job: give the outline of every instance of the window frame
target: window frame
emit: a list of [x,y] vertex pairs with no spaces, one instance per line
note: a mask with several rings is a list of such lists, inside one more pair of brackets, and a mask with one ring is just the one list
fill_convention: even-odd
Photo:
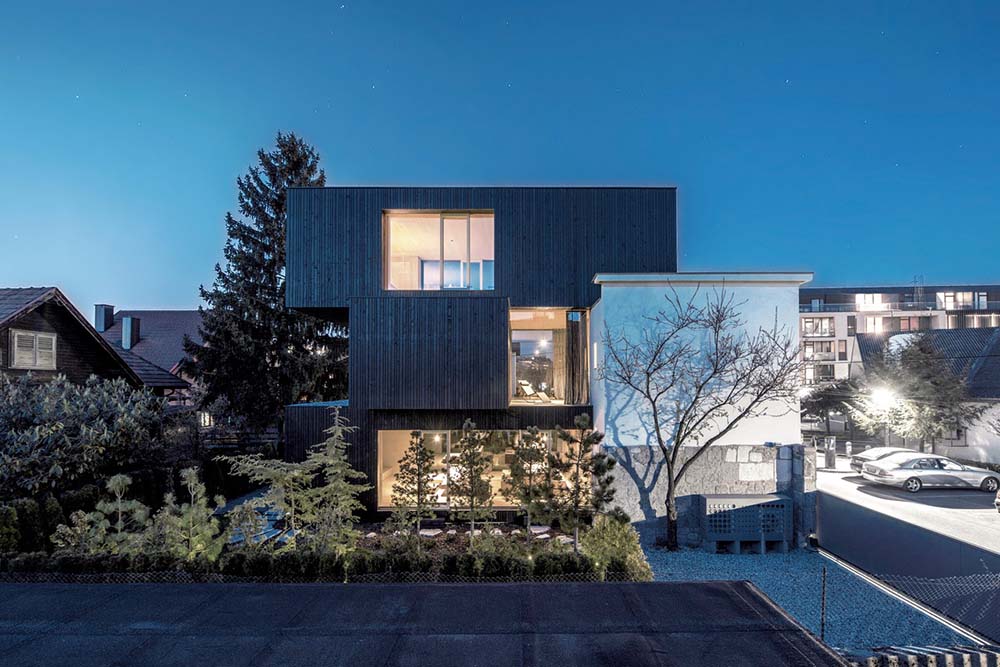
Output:
[[[58,369],[57,354],[58,345],[57,341],[58,337],[56,333],[11,328],[9,332],[9,368],[17,370],[30,370],[53,371]],[[18,336],[32,336],[33,346],[32,350],[33,362],[30,366],[18,363],[16,342]],[[52,360],[51,365],[39,365],[39,338],[46,338],[52,341]]]
[[[496,244],[496,212],[492,209],[472,209],[458,210],[436,209],[385,209],[382,213],[382,291],[393,293],[440,292],[495,292]],[[390,217],[408,215],[436,215],[438,219],[438,257],[421,261],[419,268],[421,286],[416,289],[391,289],[392,247]],[[471,287],[472,269],[471,247],[472,243],[473,219],[477,216],[491,216],[493,225],[493,258],[489,260],[479,260],[479,288]],[[454,220],[464,218],[466,239],[466,247],[465,260],[449,260],[445,258],[445,220],[450,219]],[[446,263],[459,261],[463,281],[469,287],[451,288],[444,287]],[[423,288],[423,262],[438,262],[438,288]],[[493,278],[493,287],[487,289],[482,287],[485,281],[486,261],[492,262]]]

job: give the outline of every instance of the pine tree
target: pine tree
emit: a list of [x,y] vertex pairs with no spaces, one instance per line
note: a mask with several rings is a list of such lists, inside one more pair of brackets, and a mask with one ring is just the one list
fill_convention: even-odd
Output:
[[398,463],[399,467],[392,489],[392,502],[398,514],[398,519],[406,526],[415,528],[415,532],[419,534],[422,519],[435,517],[434,509],[437,505],[436,486],[434,477],[437,472],[433,452],[425,446],[423,434],[418,430],[410,433],[410,443]]
[[507,500],[518,505],[525,513],[528,541],[532,536],[531,527],[533,520],[544,516],[546,507],[546,488],[549,451],[547,436],[532,425],[513,444],[513,458],[503,494]]
[[214,512],[226,502],[221,496],[215,499],[216,507],[211,507],[208,502],[205,485],[200,480],[197,469],[188,468],[180,472],[181,481],[191,501],[178,505],[173,494],[166,494],[164,506],[156,515],[154,531],[163,537],[165,550],[181,559],[192,560],[203,558],[209,561],[215,561],[224,546],[224,537],[221,533],[219,522]]
[[232,474],[246,477],[253,482],[259,483],[267,487],[267,493],[261,500],[261,504],[273,507],[282,513],[286,527],[295,535],[301,527],[300,512],[309,505],[309,497],[316,474],[302,462],[288,462],[278,459],[265,458],[260,454],[249,455],[219,456],[216,460],[228,463]]
[[565,443],[564,447],[549,455],[549,466],[555,474],[550,476],[548,496],[552,513],[559,518],[561,528],[574,530],[574,551],[579,551],[579,529],[605,508],[613,500],[614,492],[611,471],[615,465],[615,460],[598,449],[605,435],[591,428],[589,416],[583,414],[574,419],[578,434],[557,427],[558,436]]
[[227,213],[226,224],[228,238],[224,248],[225,266],[216,265],[216,279],[211,289],[201,288],[201,297],[208,306],[201,308],[203,345],[185,340],[185,349],[189,357],[183,368],[205,388],[204,403],[208,405],[221,398],[254,429],[282,424],[283,406],[297,401],[342,398],[346,389],[346,340],[343,330],[332,329],[328,322],[285,308],[286,194],[289,187],[324,186],[325,178],[317,152],[294,134],[279,133],[274,151],[258,150],[258,164],[237,180],[240,219]]
[[126,474],[116,474],[107,481],[106,488],[113,498],[98,502],[96,506],[95,518],[105,526],[106,533],[104,550],[113,553],[130,553],[135,549],[149,521],[150,515],[149,508],[139,501],[125,498],[132,481]]
[[333,408],[332,425],[324,431],[328,436],[325,441],[313,447],[305,462],[305,467],[314,474],[319,483],[307,495],[307,504],[302,514],[304,523],[311,524],[311,543],[321,552],[343,555],[352,549],[360,534],[355,528],[358,521],[357,513],[365,508],[357,496],[371,488],[368,484],[363,483],[367,476],[352,467],[348,459],[347,450],[349,444],[346,439],[347,434],[355,430],[341,414],[339,408]]
[[470,525],[469,544],[471,549],[474,543],[475,525],[477,520],[487,520],[494,517],[493,506],[493,491],[489,476],[492,465],[491,456],[487,449],[487,442],[490,436],[489,432],[477,431],[476,425],[467,419],[463,425],[462,435],[457,452],[452,452],[452,472],[449,483],[449,498],[452,508],[453,517],[461,520],[468,521]]

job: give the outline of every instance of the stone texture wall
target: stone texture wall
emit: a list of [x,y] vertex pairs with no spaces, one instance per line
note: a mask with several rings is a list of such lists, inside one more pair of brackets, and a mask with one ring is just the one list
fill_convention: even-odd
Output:
[[[816,475],[815,450],[799,445],[718,445],[707,449],[685,474],[676,492],[681,542],[688,546],[698,546],[701,542],[701,523],[696,511],[695,496],[701,494],[755,494],[782,493],[792,498],[797,544],[803,544],[815,527],[815,481]],[[666,493],[666,467],[659,451],[648,447],[626,447],[608,446],[605,451],[619,462],[614,471],[616,495],[614,504],[622,507],[630,515],[645,538],[653,539],[665,533]],[[695,452],[695,448],[686,448],[679,457],[679,465]]]

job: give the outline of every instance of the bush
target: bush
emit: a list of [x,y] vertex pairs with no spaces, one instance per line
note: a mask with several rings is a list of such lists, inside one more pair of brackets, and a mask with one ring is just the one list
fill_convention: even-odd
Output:
[[13,552],[18,549],[20,542],[20,534],[18,526],[18,516],[14,507],[0,505],[0,552]]
[[590,574],[596,571],[593,560],[585,554],[578,554],[571,552],[556,552],[542,552],[534,558],[534,576],[555,576],[581,574]]
[[162,415],[167,402],[144,389],[134,389],[122,379],[102,380],[93,376],[82,386],[68,381],[63,375],[42,383],[27,375],[12,379],[0,373],[0,450],[4,454],[0,472],[0,496],[19,497],[63,488],[66,484],[91,477],[105,470],[112,470],[140,462],[147,464],[161,453]]
[[503,578],[528,579],[532,573],[532,563],[527,557],[490,553],[473,552],[447,556],[442,567],[442,574],[478,579]]
[[131,555],[128,569],[132,572],[166,572],[173,571],[178,569],[178,562],[176,558],[168,553],[160,552],[140,552]]
[[23,553],[42,551],[47,550],[47,536],[42,521],[41,511],[38,504],[35,500],[27,498],[21,498],[12,503],[17,515],[17,524],[20,537],[17,549]]
[[61,497],[61,501],[63,512],[67,517],[75,511],[91,512],[95,507],[100,495],[99,488],[93,484],[87,484],[78,489],[64,492]]
[[51,546],[51,541],[47,538],[54,533],[58,525],[66,523],[66,518],[62,507],[58,501],[54,496],[50,495],[45,498],[42,507],[42,522],[44,527],[45,543],[44,548],[48,550]]
[[46,552],[36,552],[34,553],[23,553],[11,558],[8,562],[8,570],[12,572],[45,572],[52,571],[53,565],[51,558]]
[[640,544],[639,535],[632,526],[616,517],[597,517],[592,528],[587,531],[581,539],[581,550],[593,560],[598,572],[605,578],[609,572],[634,581],[652,581],[652,573]]

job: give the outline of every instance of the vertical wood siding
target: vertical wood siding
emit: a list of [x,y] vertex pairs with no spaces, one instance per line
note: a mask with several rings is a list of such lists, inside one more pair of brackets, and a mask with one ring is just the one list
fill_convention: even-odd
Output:
[[[384,295],[383,274],[382,217],[385,210],[493,210],[495,221],[495,295],[508,297],[514,307],[549,306],[590,307],[599,296],[599,287],[591,282],[597,272],[676,272],[676,190],[672,188],[519,187],[338,187],[290,189],[288,197],[287,303],[290,307],[321,310],[347,307],[351,297]],[[454,297],[477,296],[473,293],[455,293]]]
[[349,396],[352,404],[371,409],[397,408],[414,409],[502,409],[509,403],[508,372],[508,301],[504,297],[480,297],[459,299],[448,297],[427,298],[385,297],[354,298],[350,300]]

